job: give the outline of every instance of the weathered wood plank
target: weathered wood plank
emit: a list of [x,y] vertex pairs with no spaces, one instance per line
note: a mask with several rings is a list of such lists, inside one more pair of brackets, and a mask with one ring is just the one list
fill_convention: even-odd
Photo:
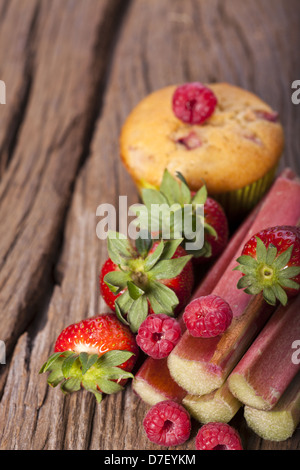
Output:
[[[287,131],[288,142],[283,162],[298,168],[296,135],[299,118],[290,100],[290,84],[300,64],[297,54],[290,46],[298,37],[296,1],[289,2],[269,0],[262,3],[257,0],[242,2],[235,0],[229,2],[196,0],[136,0],[131,3],[120,34],[107,82],[107,88],[101,116],[92,142],[91,153],[78,175],[64,233],[62,252],[56,269],[55,286],[49,302],[26,333],[20,337],[12,358],[0,408],[0,424],[1,448],[36,449],[157,449],[145,437],[141,424],[148,406],[135,397],[128,385],[125,392],[105,398],[101,405],[96,405],[93,397],[83,392],[66,398],[57,390],[48,389],[45,376],[38,376],[37,371],[50,352],[58,332],[68,324],[106,309],[98,291],[98,278],[100,267],[106,256],[106,243],[96,238],[96,207],[107,201],[117,206],[119,194],[129,195],[129,203],[137,202],[137,192],[119,160],[118,137],[122,123],[131,109],[146,93],[165,85],[190,80],[213,81],[227,80],[250,89],[262,96],[280,111]],[[282,449],[299,447],[299,431],[286,443],[275,444],[260,440],[248,429],[240,413],[232,420],[241,432],[246,448]],[[194,449],[194,439],[198,426],[194,423],[192,439],[180,449]],[[19,386],[15,387],[16,376]]]
[[[20,37],[11,31],[6,40],[18,41],[22,53],[30,54],[34,48],[30,74],[32,81],[26,110],[12,159],[0,185],[1,242],[0,249],[0,307],[1,337],[6,343],[8,351],[19,334],[30,321],[35,311],[34,307],[43,295],[58,244],[65,213],[78,169],[88,149],[88,145],[100,104],[101,90],[105,77],[107,61],[115,33],[112,27],[120,16],[120,1],[78,1],[42,0],[39,5],[33,44],[26,50],[27,37]],[[18,10],[19,2],[14,2],[11,8]],[[7,69],[14,66],[8,59]],[[19,16],[14,11],[11,16]],[[3,62],[3,72],[7,65]],[[10,107],[10,101],[4,106]],[[22,19],[22,8],[19,13]]]
[[[6,95],[7,105],[1,106],[0,119],[0,179],[1,179],[8,164],[13,151],[26,109],[32,83],[32,73],[33,45],[39,8],[38,1],[34,0],[30,0],[26,2],[18,2],[18,0],[6,1],[0,2],[0,77],[4,82],[6,86]],[[17,30],[17,37],[13,35]]]

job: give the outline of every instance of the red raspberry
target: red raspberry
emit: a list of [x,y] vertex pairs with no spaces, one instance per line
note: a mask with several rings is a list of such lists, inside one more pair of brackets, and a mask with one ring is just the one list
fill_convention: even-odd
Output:
[[177,320],[164,314],[154,314],[148,316],[140,326],[136,338],[136,342],[145,353],[155,359],[160,359],[168,356],[179,340],[181,336],[181,328]]
[[144,429],[150,441],[161,446],[174,446],[182,444],[187,441],[190,435],[191,427],[191,421],[188,413],[183,406],[171,400],[167,400],[158,403],[151,408],[146,415],[143,422]]
[[229,425],[225,423],[216,422],[212,422],[202,426],[198,432],[195,443],[197,450],[243,450],[241,439],[239,435],[236,430]]
[[233,316],[232,311],[228,303],[219,296],[210,294],[212,295],[203,296],[191,301],[186,308],[183,315],[183,319],[190,334],[196,337],[213,337],[222,334],[230,325]]
[[172,104],[173,111],[177,118],[186,123],[195,124],[200,124],[210,117],[214,111],[217,103],[216,97],[210,89],[198,82],[191,82],[193,83],[188,83],[181,86],[177,87],[173,95]]

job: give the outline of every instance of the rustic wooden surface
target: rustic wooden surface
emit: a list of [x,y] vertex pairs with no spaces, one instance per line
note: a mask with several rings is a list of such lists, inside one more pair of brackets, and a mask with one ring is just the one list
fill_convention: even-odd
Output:
[[[118,138],[122,123],[134,105],[149,92],[165,85],[187,81],[227,81],[254,91],[279,111],[286,133],[286,149],[280,166],[290,166],[300,173],[299,146],[300,108],[291,103],[291,83],[300,77],[300,60],[298,49],[300,38],[300,10],[298,0],[78,0],[0,0],[0,78],[7,86],[6,105],[0,105],[0,334],[7,347],[7,363],[0,366],[0,449],[96,449],[105,450],[159,449],[145,438],[141,423],[148,406],[135,397],[129,385],[124,392],[105,398],[101,405],[96,405],[93,395],[82,392],[66,397],[46,385],[46,376],[38,375],[39,368],[51,352],[56,336],[64,326],[106,309],[98,290],[98,273],[106,255],[106,244],[96,237],[96,207],[105,201],[118,206],[118,195],[128,195],[129,204],[138,201],[136,189],[119,161]],[[231,422],[240,430],[246,449],[300,449],[300,429],[285,443],[273,443],[261,440],[247,428],[241,412]],[[192,438],[179,449],[194,449],[194,438],[199,425],[194,422]]]

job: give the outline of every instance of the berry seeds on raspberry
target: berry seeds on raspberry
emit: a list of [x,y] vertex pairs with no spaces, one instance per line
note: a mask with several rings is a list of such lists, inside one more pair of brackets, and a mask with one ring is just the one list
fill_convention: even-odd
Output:
[[173,95],[172,104],[173,111],[177,118],[186,123],[193,124],[200,124],[210,117],[214,111],[217,104],[217,99],[212,90],[205,86],[199,82],[193,82],[191,83],[187,83],[177,87]]
[[213,337],[224,333],[231,323],[233,315],[231,308],[227,302],[219,296],[211,294],[212,295],[203,296],[193,300],[187,306],[183,315],[183,319],[190,334],[195,337]]
[[175,446],[180,445],[187,441],[189,438],[191,430],[191,421],[188,413],[183,406],[171,400],[167,400],[158,403],[150,408],[144,419],[143,424],[146,434],[150,441],[158,445],[165,446]]
[[155,359],[160,359],[168,356],[179,340],[181,336],[181,328],[177,320],[165,314],[154,314],[148,316],[140,326],[136,338],[137,343],[145,353]]
[[238,433],[234,428],[229,425],[225,423],[217,422],[213,422],[203,425],[200,429],[196,437],[195,445],[197,450],[243,450],[241,439]]

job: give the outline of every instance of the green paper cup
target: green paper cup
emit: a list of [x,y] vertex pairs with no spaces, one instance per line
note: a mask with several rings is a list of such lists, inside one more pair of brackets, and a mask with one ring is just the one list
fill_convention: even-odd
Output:
[[240,189],[220,194],[211,195],[211,197],[220,202],[229,220],[238,219],[246,215],[262,198],[269,189],[274,181],[278,165],[276,165],[260,179]]

